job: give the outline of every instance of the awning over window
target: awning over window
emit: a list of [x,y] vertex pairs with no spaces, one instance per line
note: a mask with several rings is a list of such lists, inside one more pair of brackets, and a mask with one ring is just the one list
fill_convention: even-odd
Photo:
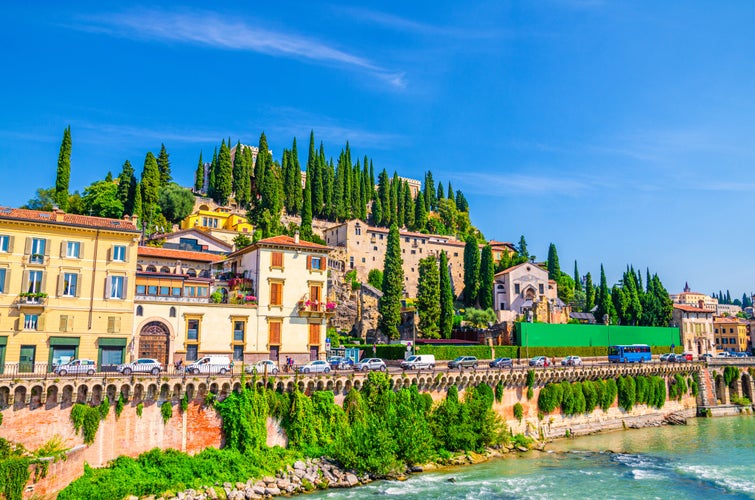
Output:
[[80,337],[49,337],[49,346],[80,346]]
[[127,338],[98,338],[98,347],[127,347]]

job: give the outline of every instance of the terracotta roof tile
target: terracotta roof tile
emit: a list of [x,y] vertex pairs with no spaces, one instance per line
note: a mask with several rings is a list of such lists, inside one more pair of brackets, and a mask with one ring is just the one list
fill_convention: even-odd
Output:
[[131,221],[125,220],[97,217],[59,212],[54,212],[5,207],[0,207],[0,219],[8,219],[30,221],[40,223],[44,223],[75,226],[82,227],[90,227],[100,229],[107,229],[116,231],[133,232],[140,232]]
[[138,249],[138,256],[144,256],[157,257],[175,259],[186,261],[217,262],[225,259],[225,255],[221,255],[209,253],[170,249],[146,246],[140,246]]
[[697,312],[708,313],[713,314],[715,311],[708,309],[703,309],[693,306],[682,304],[675,304],[673,305],[674,309],[678,309],[687,312]]
[[320,250],[329,251],[330,247],[306,241],[300,239],[298,243],[296,243],[293,237],[285,235],[280,235],[260,240],[255,243],[257,245],[279,245],[299,247]]

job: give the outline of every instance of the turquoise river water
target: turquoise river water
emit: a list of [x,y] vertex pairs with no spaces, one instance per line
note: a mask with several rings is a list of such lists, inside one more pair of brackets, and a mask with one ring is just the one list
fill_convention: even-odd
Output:
[[692,419],[689,426],[670,426],[613,432],[550,443],[545,453],[537,452],[508,456],[479,464],[414,475],[405,481],[380,481],[354,489],[324,491],[305,497],[309,499],[355,499],[385,497],[412,499],[513,499],[517,498],[654,499],[755,499],[755,417],[745,416],[710,419]]

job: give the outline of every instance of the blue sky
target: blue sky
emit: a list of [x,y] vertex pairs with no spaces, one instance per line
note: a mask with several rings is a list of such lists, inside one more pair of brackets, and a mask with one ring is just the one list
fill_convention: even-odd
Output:
[[755,118],[754,5],[750,2],[612,2],[597,0],[545,0],[534,2],[214,2],[210,3],[64,2],[3,4],[0,61],[0,167],[4,180],[0,203],[17,207],[32,197],[37,187],[53,185],[62,130],[70,123],[73,139],[71,189],[82,189],[111,169],[116,175],[126,158],[140,171],[146,152],[166,143],[176,180],[190,185],[200,150],[207,156],[223,137],[255,144],[264,129],[276,159],[296,135],[303,156],[311,129],[330,155],[335,157],[348,139],[355,155],[369,154],[377,168],[420,179],[426,169],[466,193],[474,222],[488,238],[515,242],[524,233],[532,253],[544,259],[550,242],[556,243],[563,269],[570,271],[576,258],[582,272],[598,273],[601,261],[614,282],[628,263],[659,273],[670,292],[680,291],[685,281],[702,293],[729,288],[735,297],[755,289],[755,268],[750,261],[755,238],[751,230]]

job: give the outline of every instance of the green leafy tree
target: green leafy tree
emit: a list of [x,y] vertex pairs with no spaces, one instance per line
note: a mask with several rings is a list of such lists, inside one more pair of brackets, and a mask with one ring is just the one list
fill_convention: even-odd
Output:
[[425,208],[426,212],[430,212],[431,210],[435,210],[437,200],[432,172],[428,171],[425,175],[424,190]]
[[425,231],[428,219],[426,207],[425,200],[424,196],[420,192],[415,198],[415,207],[414,230],[421,232]]
[[455,203],[455,198],[453,189],[450,180],[448,183],[447,194],[447,198],[453,202]]
[[401,299],[403,294],[404,278],[401,255],[399,230],[396,224],[392,224],[389,231],[384,265],[382,290],[383,294],[379,301],[379,326],[382,332],[390,338],[394,339],[399,337],[398,325],[400,324]]
[[102,180],[94,182],[85,189],[82,199],[82,207],[85,214],[101,217],[114,218],[121,218],[123,214],[123,205],[118,198],[118,187],[116,183]]
[[440,305],[439,328],[441,337],[446,339],[451,338],[454,316],[454,306],[453,302],[454,298],[453,293],[451,279],[446,251],[441,251],[439,261],[439,278],[440,300]]
[[192,211],[194,206],[195,200],[194,194],[188,189],[182,187],[175,183],[170,183],[161,189],[158,200],[158,204],[163,215],[169,223],[175,224],[186,218]]
[[158,168],[160,173],[160,186],[162,187],[167,186],[172,179],[171,172],[169,156],[166,149],[164,144],[161,144],[161,148],[159,153],[157,159]]
[[55,188],[54,201],[61,210],[65,211],[68,207],[68,203],[71,163],[71,157],[72,145],[70,125],[65,129],[59,152]]
[[488,309],[493,307],[493,295],[495,268],[493,260],[492,247],[487,243],[483,248],[481,258],[480,265],[478,301],[482,309]]
[[439,271],[436,260],[434,256],[429,256],[420,260],[419,265],[419,276],[416,302],[416,306],[419,317],[419,328],[421,333],[428,338],[439,338],[440,298],[440,292]]
[[529,260],[530,256],[528,252],[527,244],[524,235],[521,235],[517,249],[519,255],[523,257],[525,261]]
[[55,198],[55,188],[50,188],[46,189],[42,188],[38,188],[35,197],[31,199],[24,205],[21,208],[44,211],[51,211],[56,203]]
[[573,303],[575,296],[575,287],[573,279],[569,275],[561,272],[557,280],[557,295],[564,303],[569,304]]
[[137,223],[142,227],[144,226],[143,207],[141,189],[141,184],[137,181],[134,185],[134,201],[133,206],[132,215],[135,215],[139,218]]
[[472,236],[467,236],[464,252],[464,296],[466,305],[471,306],[475,304],[479,287],[480,259],[480,253],[476,239]]
[[124,213],[130,214],[130,210],[133,205],[133,200],[130,196],[132,179],[136,175],[130,161],[126,160],[118,177],[117,192],[117,196],[124,209]]
[[469,212],[469,205],[465,197],[461,191],[457,190],[455,199],[458,212]]
[[233,239],[235,250],[238,250],[250,246],[253,242],[251,238],[247,234],[243,233],[238,233]]
[[608,287],[604,269],[601,263],[601,272],[600,285],[596,295],[596,305],[595,318],[597,323],[602,323],[607,319],[610,324],[615,324],[617,317],[616,311],[613,302],[610,289]]
[[485,328],[490,324],[496,322],[496,315],[492,308],[483,309],[467,308],[464,315],[464,321],[476,328]]
[[232,188],[235,200],[239,207],[244,208],[248,206],[251,200],[251,182],[250,171],[251,167],[248,162],[250,156],[246,154],[245,148],[241,144],[238,140],[233,158],[232,179]]
[[368,284],[379,290],[383,289],[382,288],[383,278],[383,272],[379,269],[371,269],[368,275]]

